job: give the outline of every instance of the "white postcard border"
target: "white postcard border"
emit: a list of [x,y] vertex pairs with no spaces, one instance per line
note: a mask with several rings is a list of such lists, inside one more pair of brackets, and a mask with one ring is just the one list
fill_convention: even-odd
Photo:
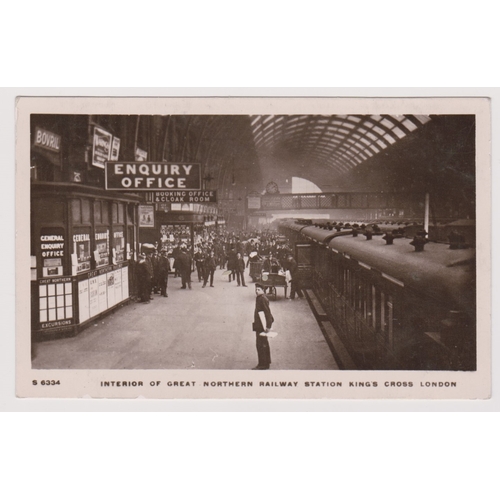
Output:
[[[17,201],[16,221],[17,235],[16,283],[17,327],[17,393],[20,397],[79,398],[83,397],[106,398],[196,398],[221,399],[229,398],[314,399],[393,399],[465,399],[488,398],[490,394],[491,368],[491,332],[490,223],[490,144],[489,101],[485,99],[441,98],[437,99],[404,98],[375,100],[371,98],[358,99],[310,98],[299,99],[278,98],[215,99],[191,98],[186,100],[173,98],[159,99],[125,99],[118,103],[118,98],[27,98],[18,102],[18,137],[16,141]],[[117,104],[127,106],[121,112],[128,114],[174,114],[183,112],[193,114],[240,113],[244,114],[311,113],[327,114],[332,113],[396,113],[403,108],[405,113],[421,114],[434,113],[477,113],[477,119],[477,209],[478,233],[482,236],[477,248],[478,276],[478,339],[478,371],[473,373],[445,372],[361,372],[271,371],[264,374],[245,371],[129,370],[43,370],[43,378],[64,380],[64,385],[41,390],[30,385],[34,377],[41,379],[40,370],[31,370],[29,342],[29,302],[22,298],[29,295],[29,211],[26,206],[26,200],[29,208],[29,169],[24,168],[29,152],[29,112],[56,112],[89,114],[98,113],[103,114],[119,112]],[[101,389],[100,380],[143,380],[143,389],[124,387],[116,388],[112,391]],[[447,387],[425,388],[426,382],[457,382],[456,392]],[[304,387],[307,381],[333,383],[341,379],[343,386]],[[249,380],[255,382],[252,387],[219,386],[218,382],[241,382]],[[278,383],[284,381],[298,384],[290,387],[258,386],[261,381]],[[385,387],[386,382],[410,381],[414,381],[414,387]],[[349,383],[371,381],[378,382],[377,387],[349,387]],[[193,380],[203,386],[176,386],[169,383]],[[204,381],[209,383],[208,388],[203,388]]]

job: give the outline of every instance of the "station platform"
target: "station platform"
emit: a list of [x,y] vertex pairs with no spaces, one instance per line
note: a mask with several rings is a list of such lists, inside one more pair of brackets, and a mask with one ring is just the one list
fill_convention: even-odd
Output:
[[[256,339],[252,326],[255,303],[255,289],[247,270],[245,276],[247,287],[237,286],[236,281],[229,282],[222,270],[216,269],[213,287],[202,288],[195,271],[192,275],[192,289],[181,289],[181,279],[169,276],[168,298],[156,294],[150,303],[131,302],[83,330],[77,336],[38,342],[34,347],[33,369],[204,369],[237,370],[250,369],[257,365]],[[279,336],[269,339],[272,359],[271,370],[338,370],[339,368],[306,298],[291,300],[285,299],[283,289],[278,289],[277,299],[269,302],[275,321],[273,328]]]

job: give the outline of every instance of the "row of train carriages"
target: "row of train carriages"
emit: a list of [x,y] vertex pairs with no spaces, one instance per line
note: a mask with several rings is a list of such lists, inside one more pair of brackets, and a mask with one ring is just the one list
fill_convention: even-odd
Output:
[[290,219],[279,222],[279,230],[293,246],[301,274],[302,287],[311,289],[315,300],[319,300],[323,313],[358,370],[441,370],[472,371],[476,369],[476,313],[475,228],[474,221],[464,220],[431,225],[427,234],[422,225],[414,221],[344,221]]

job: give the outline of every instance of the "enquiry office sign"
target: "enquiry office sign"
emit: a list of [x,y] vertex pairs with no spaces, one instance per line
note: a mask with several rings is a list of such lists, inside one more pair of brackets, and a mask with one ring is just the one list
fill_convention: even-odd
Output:
[[201,165],[193,163],[138,162],[106,162],[106,190],[113,190],[147,191],[170,190],[201,190]]

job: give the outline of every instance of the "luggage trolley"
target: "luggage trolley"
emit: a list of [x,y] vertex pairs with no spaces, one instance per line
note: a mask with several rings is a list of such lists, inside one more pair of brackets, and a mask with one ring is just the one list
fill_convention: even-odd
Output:
[[288,286],[285,274],[273,273],[269,273],[261,272],[261,283],[265,288],[265,292],[268,297],[275,299],[277,298],[277,288],[284,288],[284,297],[287,298],[287,290]]

